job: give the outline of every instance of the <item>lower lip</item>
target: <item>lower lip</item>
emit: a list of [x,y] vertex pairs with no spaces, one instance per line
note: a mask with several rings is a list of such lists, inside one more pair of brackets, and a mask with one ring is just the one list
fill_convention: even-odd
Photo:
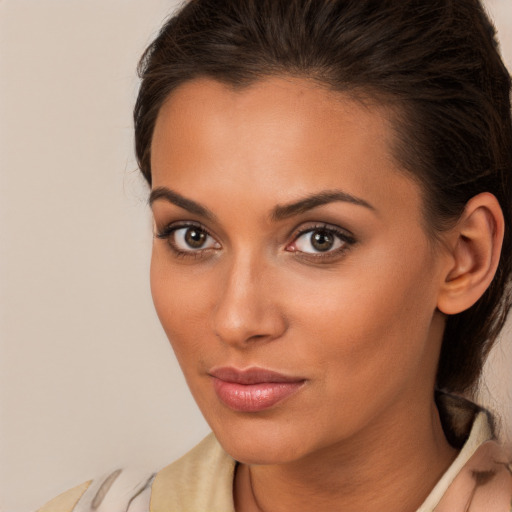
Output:
[[216,394],[223,403],[231,409],[240,412],[255,412],[267,409],[284,400],[296,392],[304,383],[304,381],[288,382],[266,382],[247,385],[224,381],[213,377],[213,383]]

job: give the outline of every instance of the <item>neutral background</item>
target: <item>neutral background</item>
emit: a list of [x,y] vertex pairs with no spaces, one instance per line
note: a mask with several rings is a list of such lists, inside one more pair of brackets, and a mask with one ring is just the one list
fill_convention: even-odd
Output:
[[[0,485],[0,509],[4,512],[27,512],[63,490],[117,466],[132,465],[160,467],[187,450],[208,431],[191,398],[152,307],[148,282],[149,255],[151,238],[147,190],[137,172],[133,156],[131,112],[138,84],[134,69],[139,56],[177,2],[158,0],[0,0]],[[492,406],[505,411],[510,425],[511,396],[512,334],[507,334],[493,356],[494,364],[482,396]],[[486,3],[495,17],[507,62],[512,69],[512,0],[490,0]]]

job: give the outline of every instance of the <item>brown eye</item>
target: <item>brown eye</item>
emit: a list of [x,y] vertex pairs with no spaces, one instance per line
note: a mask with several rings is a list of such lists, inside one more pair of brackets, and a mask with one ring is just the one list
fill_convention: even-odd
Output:
[[301,234],[294,242],[295,250],[305,253],[324,253],[335,250],[345,245],[345,241],[332,230],[323,228],[316,228],[318,229],[309,230]]
[[168,232],[161,235],[158,237],[168,239],[170,245],[179,251],[192,253],[208,249],[216,249],[220,248],[220,244],[205,230],[198,226],[192,225],[172,229]]
[[207,233],[195,227],[187,228],[184,237],[185,243],[192,248],[197,249],[201,248],[205,243],[208,237]]
[[355,243],[354,237],[348,233],[336,227],[325,226],[313,227],[305,230],[298,234],[292,244],[287,249],[295,252],[299,252],[312,255],[331,254],[342,251],[349,246]]
[[311,244],[316,250],[320,252],[324,252],[330,250],[333,246],[335,242],[335,238],[332,233],[325,230],[317,230],[312,232],[311,237]]

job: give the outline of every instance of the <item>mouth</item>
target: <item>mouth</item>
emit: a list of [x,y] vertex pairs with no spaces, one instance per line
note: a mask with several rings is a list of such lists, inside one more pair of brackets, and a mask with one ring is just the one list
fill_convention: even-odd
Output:
[[299,390],[304,384],[306,379],[298,377],[292,377],[280,374],[276,372],[259,368],[251,368],[244,370],[228,367],[214,369],[208,373],[212,377],[214,389],[220,401],[230,409],[240,412],[258,412],[269,408],[284,400]]

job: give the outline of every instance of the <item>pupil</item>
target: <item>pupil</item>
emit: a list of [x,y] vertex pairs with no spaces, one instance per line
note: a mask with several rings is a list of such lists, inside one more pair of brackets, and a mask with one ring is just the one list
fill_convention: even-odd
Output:
[[187,231],[185,235],[185,239],[187,243],[190,247],[196,248],[200,248],[204,243],[206,238],[206,234],[205,232],[195,228],[192,228]]
[[315,231],[312,236],[312,244],[316,250],[321,251],[326,251],[332,248],[334,242],[333,237],[331,234],[325,231]]

